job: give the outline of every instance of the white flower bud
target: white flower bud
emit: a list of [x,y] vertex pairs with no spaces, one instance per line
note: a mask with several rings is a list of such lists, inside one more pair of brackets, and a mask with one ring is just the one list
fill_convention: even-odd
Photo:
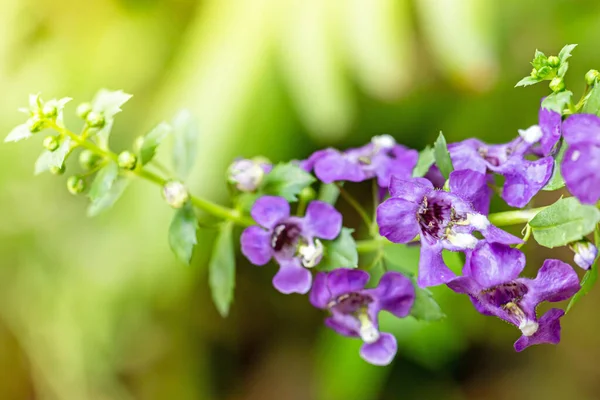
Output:
[[228,181],[235,185],[237,189],[243,192],[251,192],[256,190],[261,184],[265,174],[262,163],[256,160],[246,159],[240,159],[231,164],[228,170]]
[[390,135],[385,134],[385,135],[374,136],[371,140],[372,143],[376,148],[381,149],[388,149],[393,148],[396,143],[395,139]]
[[166,184],[163,189],[163,195],[167,203],[172,207],[177,209],[183,207],[189,199],[189,194],[184,184],[178,181],[171,181]]

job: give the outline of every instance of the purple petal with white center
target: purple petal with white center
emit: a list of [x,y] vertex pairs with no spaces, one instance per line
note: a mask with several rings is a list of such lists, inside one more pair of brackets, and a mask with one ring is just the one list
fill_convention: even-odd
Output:
[[336,151],[328,153],[316,161],[314,165],[314,173],[323,183],[331,183],[337,181],[346,181],[359,182],[367,179],[363,170],[359,164],[351,161],[343,154]]
[[548,181],[552,174],[554,163],[553,157],[546,157],[535,161],[521,160],[507,163],[503,169],[503,174],[506,178],[503,189],[502,198],[511,206],[520,208],[525,206],[542,188]]
[[245,257],[253,264],[260,266],[265,265],[270,260],[273,255],[273,251],[271,245],[271,233],[257,226],[250,226],[243,231],[240,239],[241,243],[241,250]]
[[579,280],[577,274],[570,265],[559,260],[553,259],[546,259],[539,271],[536,278],[527,282],[530,288],[530,291],[524,300],[533,308],[543,301],[556,302],[565,300],[573,296],[580,288]]
[[419,263],[418,284],[421,287],[425,287],[434,286],[446,283],[452,280],[456,276],[445,264],[442,257],[442,249],[440,245],[428,246],[422,240]]
[[304,220],[304,228],[307,234],[316,237],[328,240],[334,240],[339,234],[342,227],[342,215],[330,204],[320,201],[315,200],[315,201],[310,202],[307,208]]
[[287,294],[294,293],[305,294],[310,290],[312,281],[312,276],[309,270],[302,267],[296,259],[294,259],[286,262],[279,260],[280,264],[280,269],[274,277],[273,280],[273,284],[276,289],[282,293]]
[[327,308],[328,304],[333,298],[329,289],[328,284],[328,274],[324,272],[319,272],[315,276],[309,296],[309,300],[312,305],[317,308],[323,309]]
[[577,145],[592,145],[600,146],[600,118],[592,114],[576,114],[570,116],[563,122],[562,129],[562,133],[565,140],[570,146]]
[[379,308],[387,311],[399,318],[405,317],[409,314],[415,299],[415,291],[412,283],[410,279],[399,273],[390,271],[385,273],[381,278],[378,286],[374,289],[367,290],[367,292],[372,293],[379,303]]
[[263,196],[257,200],[252,208],[251,213],[252,218],[260,225],[269,229],[273,229],[280,221],[290,216],[290,206],[286,200],[282,197],[272,196]]
[[419,226],[416,215],[419,205],[399,198],[390,198],[378,206],[376,219],[379,227],[380,234],[389,240],[395,243],[406,243],[410,241],[419,234]]
[[388,333],[381,333],[379,339],[375,342],[370,344],[366,343],[361,347],[360,354],[364,360],[374,365],[383,366],[390,364],[394,357],[397,351],[397,342],[395,337]]
[[550,155],[561,135],[561,126],[562,118],[560,114],[552,110],[541,107],[538,114],[539,120],[539,125],[542,131],[542,137],[540,140],[540,146],[544,156]]
[[553,308],[546,312],[538,322],[539,326],[537,332],[530,336],[523,335],[515,342],[514,347],[517,352],[519,352],[532,345],[545,343],[552,344],[558,344],[560,341],[561,326],[560,325],[560,319],[564,314],[564,310]]
[[393,197],[400,198],[415,203],[421,203],[425,195],[434,190],[432,183],[428,180],[424,178],[400,179],[392,175],[389,187],[390,195]]
[[344,268],[339,268],[328,273],[327,280],[327,285],[331,294],[331,298],[334,299],[343,294],[354,292],[364,289],[365,286],[369,280],[369,274],[363,270]]
[[523,253],[517,249],[511,248],[505,245],[493,243],[485,243],[475,250],[474,250],[470,258],[470,267],[471,275],[481,287],[488,288],[505,283],[517,278],[525,266],[525,257]]
[[589,144],[579,144],[570,147],[566,150],[561,167],[561,171],[567,187],[571,193],[583,203],[588,204],[595,204],[600,198],[600,174],[597,173],[600,171],[600,146]]

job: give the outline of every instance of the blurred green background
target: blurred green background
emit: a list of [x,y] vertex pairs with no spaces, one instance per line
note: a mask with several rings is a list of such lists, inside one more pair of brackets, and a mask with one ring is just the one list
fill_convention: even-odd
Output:
[[[115,150],[127,149],[137,135],[186,106],[200,123],[199,157],[192,181],[193,191],[226,202],[225,169],[234,156],[265,155],[274,161],[302,158],[326,144],[342,148],[364,144],[372,135],[386,133],[417,149],[432,141],[441,129],[452,142],[474,135],[489,141],[507,141],[520,129],[536,123],[539,99],[548,92],[544,85],[514,90],[513,85],[530,71],[528,64],[536,48],[555,55],[565,43],[577,43],[566,84],[579,96],[586,70],[600,67],[600,3],[592,0],[550,0],[540,2],[475,0],[0,0],[0,128],[5,133],[24,119],[15,109],[26,104],[28,93],[42,92],[44,98],[70,96],[77,100],[67,107],[67,124],[78,124],[72,116],[76,103],[90,99],[99,88],[122,89],[135,95],[118,117],[111,142]],[[257,268],[238,257],[236,299],[229,318],[221,319],[210,301],[205,265],[215,232],[202,229],[192,267],[181,266],[170,253],[166,238],[171,212],[155,187],[139,181],[111,211],[91,220],[85,217],[86,201],[65,191],[65,178],[47,174],[33,178],[33,163],[42,147],[37,137],[24,143],[0,145],[0,206],[0,399],[114,400],[147,399],[303,400],[600,398],[600,339],[596,305],[600,300],[600,289],[593,292],[563,319],[563,338],[560,346],[537,346],[517,355],[511,347],[519,332],[513,327],[475,312],[468,300],[439,287],[434,291],[449,318],[439,323],[418,323],[411,319],[392,321],[384,317],[382,325],[397,334],[400,349],[394,364],[388,368],[371,367],[358,357],[359,341],[343,338],[322,328],[323,314],[309,305],[305,296],[279,294],[270,285],[275,266]],[[569,252],[542,250],[531,244],[525,246],[532,275],[545,257],[571,258]],[[552,201],[557,193],[536,200],[539,205]],[[357,225],[348,209],[347,225]],[[406,262],[414,262],[414,252],[408,252]]]

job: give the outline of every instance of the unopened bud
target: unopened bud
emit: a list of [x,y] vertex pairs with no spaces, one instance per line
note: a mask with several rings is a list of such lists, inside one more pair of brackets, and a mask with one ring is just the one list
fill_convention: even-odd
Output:
[[163,188],[163,195],[167,203],[172,207],[177,209],[183,207],[189,199],[189,194],[184,184],[178,181],[171,181],[166,184]]
[[93,168],[97,165],[101,158],[100,156],[91,151],[87,149],[84,149],[79,155],[79,162],[81,166],[84,170],[89,170]]
[[270,165],[261,160],[245,159],[240,159],[233,162],[228,169],[228,181],[234,185],[239,190],[243,192],[251,192],[256,190],[262,182],[266,172],[265,169],[270,169]]
[[585,81],[587,85],[592,86],[594,85],[600,76],[600,72],[597,70],[593,69],[588,71],[585,75]]
[[61,175],[65,173],[66,168],[64,165],[64,164],[59,167],[55,166],[51,166],[48,171],[54,175]]
[[92,111],[91,111],[87,114],[86,119],[87,123],[90,127],[95,128],[101,128],[104,126],[105,122],[104,116],[102,114]]
[[80,194],[84,191],[86,187],[86,183],[82,176],[78,176],[80,175],[76,175],[68,178],[67,183],[67,188],[70,193],[74,195]]
[[36,133],[42,130],[44,125],[44,121],[37,115],[32,115],[27,121],[27,125],[31,133]]
[[540,67],[537,71],[536,77],[542,79],[548,78],[551,73],[553,72],[551,67],[547,66]]
[[560,59],[556,56],[549,56],[547,60],[549,66],[554,67],[554,68],[559,66],[560,64]]
[[572,243],[569,246],[574,253],[574,262],[580,267],[585,270],[590,269],[594,262],[598,253],[596,246],[589,241],[585,239]]
[[136,166],[137,161],[137,157],[131,152],[127,151],[122,151],[118,156],[118,163],[119,167],[120,167],[127,170],[133,170]]
[[531,77],[533,78],[537,78],[538,76],[538,70],[535,68],[533,68],[530,74]]
[[565,89],[565,84],[563,78],[559,77],[556,77],[551,80],[549,87],[554,93],[562,91]]
[[92,106],[90,103],[86,102],[87,103],[82,103],[77,106],[76,112],[77,116],[82,119],[86,119],[88,115],[92,110]]
[[43,106],[42,111],[42,115],[46,118],[47,118],[51,119],[56,117],[58,112],[56,105],[51,103],[48,103]]
[[59,146],[60,144],[58,138],[54,136],[47,136],[43,141],[43,145],[47,150],[52,152],[56,150]]

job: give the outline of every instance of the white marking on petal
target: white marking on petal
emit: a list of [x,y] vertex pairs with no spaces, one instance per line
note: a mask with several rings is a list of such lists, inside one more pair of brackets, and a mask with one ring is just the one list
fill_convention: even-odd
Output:
[[478,213],[468,213],[467,216],[467,222],[478,230],[480,231],[486,229],[490,224],[490,223],[486,216],[483,215]]
[[371,140],[372,143],[379,149],[388,149],[393,147],[396,143],[395,139],[392,136],[388,135],[380,135],[378,136],[374,136]]
[[306,268],[312,268],[317,265],[320,261],[323,255],[323,246],[320,240],[316,239],[313,243],[308,244],[299,246],[298,253],[302,260],[302,265]]
[[447,236],[448,241],[453,245],[459,248],[466,249],[474,249],[478,241],[476,237],[470,234],[464,233],[452,233]]
[[535,143],[539,141],[543,135],[543,133],[541,129],[538,125],[533,125],[525,130],[521,130],[521,129],[518,130],[519,134],[523,139],[527,143],[531,144]]
[[380,335],[377,329],[371,321],[366,313],[362,313],[357,316],[361,324],[359,334],[362,340],[366,343],[370,344],[375,342],[379,339]]
[[519,328],[522,332],[524,336],[531,336],[537,332],[539,328],[539,324],[535,321],[526,319],[520,323]]
[[575,150],[572,155],[571,158],[572,161],[577,161],[579,158],[581,154],[580,151],[576,150]]

